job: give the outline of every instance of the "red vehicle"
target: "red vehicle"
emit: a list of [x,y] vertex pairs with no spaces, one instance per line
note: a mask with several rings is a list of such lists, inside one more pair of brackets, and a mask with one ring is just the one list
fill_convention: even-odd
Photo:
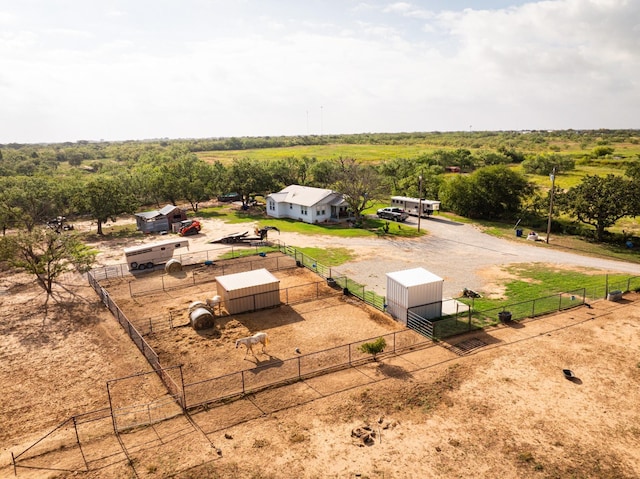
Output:
[[185,236],[194,235],[199,233],[201,229],[201,224],[196,220],[186,220],[181,222],[181,226],[178,232],[180,236]]

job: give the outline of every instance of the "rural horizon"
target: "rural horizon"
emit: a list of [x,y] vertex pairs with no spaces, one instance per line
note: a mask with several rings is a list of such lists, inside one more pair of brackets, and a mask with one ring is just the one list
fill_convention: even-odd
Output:
[[374,132],[368,131],[345,133],[277,134],[273,135],[265,134],[242,135],[209,136],[157,137],[117,139],[81,139],[50,142],[46,141],[28,142],[19,142],[15,141],[4,143],[0,143],[0,147],[8,148],[12,147],[81,144],[108,143],[157,142],[167,141],[171,142],[209,140],[224,140],[236,138],[242,139],[259,138],[315,138],[324,139],[356,136],[395,135],[444,135],[448,134],[463,135],[500,134],[517,133],[521,134],[536,133],[561,133],[565,132],[580,133],[615,132],[640,132],[640,128],[562,128],[558,129],[548,128],[529,129],[467,130],[425,130],[403,131],[386,131]]

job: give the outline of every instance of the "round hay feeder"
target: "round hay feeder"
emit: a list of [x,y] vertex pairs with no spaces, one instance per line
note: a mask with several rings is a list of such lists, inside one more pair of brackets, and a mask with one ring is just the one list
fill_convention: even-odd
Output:
[[190,323],[194,330],[200,330],[212,328],[214,327],[214,316],[212,312],[208,309],[203,307],[199,307],[189,312]]
[[194,310],[195,310],[199,308],[209,309],[208,305],[206,302],[202,301],[195,301],[190,304],[188,310],[190,315]]
[[182,271],[182,264],[179,260],[174,258],[175,259],[170,259],[165,265],[165,272],[169,274],[177,273],[178,272]]

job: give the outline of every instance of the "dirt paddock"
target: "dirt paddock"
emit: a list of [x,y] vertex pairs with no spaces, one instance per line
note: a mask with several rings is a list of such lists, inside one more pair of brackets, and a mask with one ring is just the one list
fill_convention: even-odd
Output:
[[[171,289],[150,294],[141,294],[131,297],[128,277],[105,285],[111,297],[134,325],[138,325],[148,344],[158,353],[162,366],[183,365],[183,378],[186,383],[198,381],[245,369],[277,363],[290,358],[372,338],[403,329],[402,325],[371,307],[330,287],[317,275],[305,268],[289,268],[271,273],[280,281],[281,299],[290,303],[267,309],[228,316],[222,305],[223,316],[216,315],[214,328],[196,331],[189,325],[188,308],[193,301],[202,301],[216,294],[215,275],[209,275],[210,281],[191,285],[191,271],[182,276],[185,287],[179,287],[174,283]],[[268,333],[269,343],[264,354],[260,345],[254,348],[255,355],[249,354],[243,346],[236,350],[235,341],[260,331]],[[148,275],[138,275],[135,280],[137,291],[153,291],[158,289],[159,278],[165,275],[159,271]],[[155,329],[150,333],[148,318],[154,318]],[[174,327],[168,329],[170,315]]]
[[[176,410],[176,417],[115,436],[108,415],[74,425],[68,418],[109,407],[106,381],[150,370],[149,364],[82,278],[69,278],[57,303],[45,304],[43,295],[28,277],[4,274],[0,275],[0,389],[0,477],[14,477],[11,454],[18,455],[17,478],[209,478],[276,479],[294,477],[309,479],[366,477],[370,479],[467,477],[632,479],[640,476],[640,295],[627,292],[621,302],[600,301],[581,307],[508,326],[504,325],[414,351],[250,395],[230,403],[192,411],[187,417]],[[392,331],[397,325],[339,294],[322,299],[221,319],[210,337],[186,327],[161,330],[144,336],[169,364],[184,364],[186,376],[193,379],[232,368],[252,369],[257,363],[234,348],[234,337],[265,329],[273,339],[268,350],[276,362],[293,356],[296,346],[305,354],[319,344],[327,346]],[[204,285],[201,291],[177,289],[131,298],[123,285],[122,305],[131,315],[164,315],[168,307],[180,307],[212,290]],[[146,373],[131,398],[167,394],[156,375]],[[561,369],[570,368],[577,377],[568,381]]]

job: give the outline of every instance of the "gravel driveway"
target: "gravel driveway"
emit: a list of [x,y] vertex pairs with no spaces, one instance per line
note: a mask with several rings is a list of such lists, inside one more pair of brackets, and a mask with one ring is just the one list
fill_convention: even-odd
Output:
[[[357,259],[333,269],[386,297],[386,273],[413,268],[421,266],[444,279],[443,291],[444,297],[457,297],[465,287],[474,290],[483,291],[490,281],[480,273],[492,267],[518,263],[545,263],[554,265],[577,266],[599,269],[603,272],[640,275],[640,264],[589,257],[555,250],[542,241],[535,243],[521,238],[501,239],[483,233],[473,225],[461,223],[437,216],[421,220],[421,228],[429,233],[424,237],[412,239],[395,239],[382,237],[348,238],[329,236],[314,236],[283,232],[268,235],[270,240],[278,240],[293,247],[344,247],[356,251]],[[253,233],[255,223],[227,224],[220,220],[202,220],[203,226],[202,234],[189,237],[191,251],[211,249],[209,241],[222,235],[246,231]],[[132,244],[124,240],[121,245],[111,245],[111,251],[104,251],[99,258],[101,264],[122,263],[122,246]],[[417,227],[417,218],[411,217],[403,224],[409,227]],[[158,240],[150,237],[148,241]]]
[[[640,264],[584,256],[555,250],[542,241],[535,243],[524,238],[516,238],[514,233],[514,240],[502,239],[483,233],[473,225],[456,222],[435,216],[421,221],[421,228],[429,232],[426,236],[415,239],[358,238],[317,237],[283,233],[280,239],[293,246],[348,247],[365,256],[334,269],[381,294],[386,296],[386,273],[421,266],[444,279],[443,292],[445,297],[458,297],[464,288],[482,291],[487,282],[478,273],[492,266],[535,262],[555,265],[578,266],[599,269],[604,272],[640,275]],[[417,227],[417,218],[410,217],[405,224]]]

